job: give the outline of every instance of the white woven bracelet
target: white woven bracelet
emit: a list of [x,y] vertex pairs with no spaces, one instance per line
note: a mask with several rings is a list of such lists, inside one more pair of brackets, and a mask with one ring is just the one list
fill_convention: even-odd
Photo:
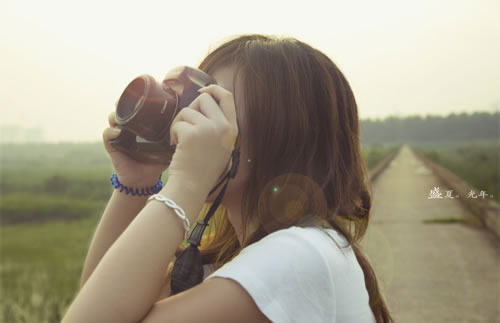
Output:
[[185,215],[185,213],[183,209],[179,206],[172,200],[162,195],[158,194],[154,194],[148,198],[148,201],[154,199],[162,202],[169,207],[173,209],[178,216],[184,221],[185,235],[185,241],[186,239],[187,241],[190,228],[190,224],[189,220]]

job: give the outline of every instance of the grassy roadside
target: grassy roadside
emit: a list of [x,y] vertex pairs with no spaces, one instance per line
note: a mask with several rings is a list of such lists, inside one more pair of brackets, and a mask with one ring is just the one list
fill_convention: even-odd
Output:
[[487,194],[493,195],[493,199],[500,203],[500,141],[484,140],[482,141],[466,142],[457,144],[424,146],[416,146],[415,149],[421,152],[428,158],[446,168],[473,186],[480,190],[484,190]]

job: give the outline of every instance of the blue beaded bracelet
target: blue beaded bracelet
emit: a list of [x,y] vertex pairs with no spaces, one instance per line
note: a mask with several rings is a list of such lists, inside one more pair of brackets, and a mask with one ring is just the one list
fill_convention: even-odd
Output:
[[155,194],[159,192],[162,188],[161,174],[157,182],[158,183],[150,188],[130,188],[126,186],[125,186],[119,182],[117,174],[115,172],[110,179],[112,184],[115,189],[120,189],[120,192],[125,191],[126,195],[130,194],[134,196],[146,196]]

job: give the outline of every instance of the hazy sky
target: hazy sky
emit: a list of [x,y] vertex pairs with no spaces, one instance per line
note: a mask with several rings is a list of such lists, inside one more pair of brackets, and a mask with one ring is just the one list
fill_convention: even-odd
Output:
[[26,127],[44,127],[47,140],[100,140],[102,131],[107,125],[107,116],[127,84],[138,75],[149,74],[160,80],[170,68],[180,65],[196,66],[212,47],[231,36],[254,32],[296,37],[323,51],[343,70],[355,93],[361,118],[384,117],[388,115],[445,114],[452,112],[500,111],[500,0],[369,1],[244,1],[137,1],[3,0],[0,4],[1,59],[0,64],[1,114],[0,125],[20,124]]

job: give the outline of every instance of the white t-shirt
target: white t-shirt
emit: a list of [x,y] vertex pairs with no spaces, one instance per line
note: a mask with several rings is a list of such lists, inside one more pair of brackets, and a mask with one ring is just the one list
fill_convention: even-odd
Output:
[[[214,272],[210,271],[212,265],[205,265],[205,280],[214,277],[223,277],[233,279],[246,289],[264,315],[273,322],[300,322],[373,323],[375,319],[369,305],[369,298],[365,285],[363,272],[351,247],[346,248],[347,242],[344,237],[332,229],[293,226],[272,233],[245,248],[233,259]],[[343,251],[321,230],[326,230],[335,240]]]

